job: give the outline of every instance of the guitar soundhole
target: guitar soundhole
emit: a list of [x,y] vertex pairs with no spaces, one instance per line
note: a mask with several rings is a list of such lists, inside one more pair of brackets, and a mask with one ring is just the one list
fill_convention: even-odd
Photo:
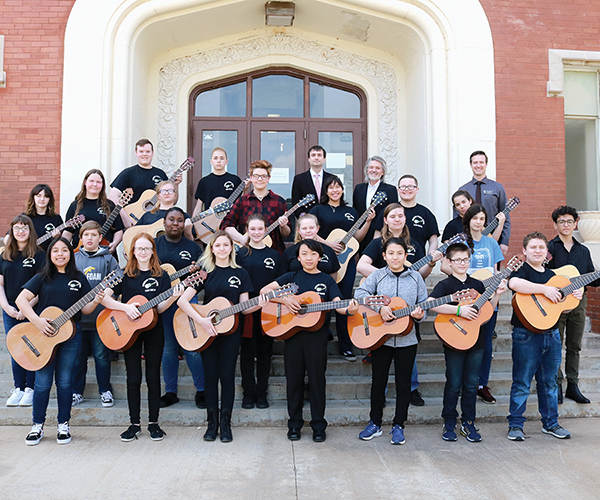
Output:
[[211,315],[211,320],[213,325],[217,325],[221,322],[221,318],[219,312],[217,311],[211,311],[209,314],[210,317]]
[[155,205],[156,204],[151,201],[148,201],[144,203],[143,208],[145,212],[151,211],[154,207]]
[[305,304],[301,304],[300,309],[298,313],[298,315],[302,315],[307,314],[307,305]]

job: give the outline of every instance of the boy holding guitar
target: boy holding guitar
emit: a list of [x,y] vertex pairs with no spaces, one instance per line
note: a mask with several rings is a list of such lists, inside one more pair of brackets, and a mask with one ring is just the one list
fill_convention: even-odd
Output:
[[[559,332],[556,324],[541,333],[537,333],[529,329],[520,319],[514,307],[511,322],[513,326],[512,339],[513,379],[510,396],[508,440],[521,441],[525,439],[523,428],[525,420],[524,414],[531,384],[534,374],[536,376],[539,412],[542,416],[542,432],[561,439],[567,439],[571,437],[570,433],[558,424],[558,390],[556,378],[561,358],[561,345]],[[544,284],[555,275],[554,271],[543,267],[543,263],[546,258],[548,249],[546,236],[538,231],[526,235],[523,241],[523,252],[526,258],[526,263],[511,275],[508,285],[513,292],[528,295],[537,294],[545,296],[553,304],[559,303],[563,297],[558,288]],[[583,290],[579,289],[572,292],[575,298],[580,300],[583,294]],[[521,311],[522,315],[527,316],[527,311]]]

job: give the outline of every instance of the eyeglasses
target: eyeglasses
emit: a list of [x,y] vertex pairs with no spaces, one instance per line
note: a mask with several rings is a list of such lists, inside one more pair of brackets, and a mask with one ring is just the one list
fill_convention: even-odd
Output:
[[134,247],[134,250],[140,253],[147,253],[152,252],[152,247]]
[[252,177],[253,179],[260,180],[265,180],[269,178],[269,175],[259,175],[253,174]]
[[411,191],[417,188],[419,186],[413,185],[409,185],[405,186],[400,186],[397,188],[401,191]]
[[160,192],[160,194],[171,194],[175,193],[175,190],[173,189],[161,189]]
[[571,219],[567,220],[557,220],[556,224],[566,226],[570,226],[575,224],[575,221]]
[[30,231],[30,230],[29,226],[15,226],[17,225],[13,226],[13,231],[17,233],[25,233]]
[[470,259],[471,258],[464,258],[460,259],[449,259],[451,262],[459,264],[464,264],[469,263]]

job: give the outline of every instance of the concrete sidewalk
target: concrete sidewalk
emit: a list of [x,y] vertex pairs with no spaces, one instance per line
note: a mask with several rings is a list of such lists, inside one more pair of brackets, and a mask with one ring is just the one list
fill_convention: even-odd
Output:
[[310,428],[305,427],[302,440],[291,444],[285,437],[286,428],[233,428],[234,440],[231,444],[203,442],[203,430],[192,427],[165,427],[168,434],[162,442],[152,442],[145,428],[139,440],[126,444],[119,440],[120,427],[72,427],[73,440],[69,445],[57,446],[54,426],[47,426],[45,437],[39,445],[28,448],[23,442],[29,427],[0,426],[0,471],[3,499],[194,499],[328,499],[474,499],[596,499],[600,497],[600,418],[579,418],[560,421],[573,435],[572,439],[564,441],[542,434],[540,421],[526,422],[528,440],[517,444],[506,439],[507,424],[483,423],[479,426],[484,440],[475,445],[460,437],[458,442],[446,443],[440,437],[441,425],[406,426],[406,445],[391,446],[387,427],[383,436],[368,442],[358,441],[356,427],[329,427],[326,443],[312,443]]

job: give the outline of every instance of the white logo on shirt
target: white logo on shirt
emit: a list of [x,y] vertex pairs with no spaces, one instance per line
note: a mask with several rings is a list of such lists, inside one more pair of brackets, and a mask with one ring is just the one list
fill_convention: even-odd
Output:
[[182,250],[184,251],[179,252],[179,255],[182,260],[187,260],[187,261],[191,260],[191,255],[188,251]]
[[324,263],[328,263],[329,261],[328,255],[324,253],[322,257],[321,256],[320,261]]
[[80,290],[82,286],[80,282],[76,280],[71,280],[68,284],[69,290],[73,292],[76,292]]
[[102,207],[98,207],[97,210],[98,213],[102,215],[105,215],[105,213]]
[[163,180],[160,176],[156,175],[154,176],[153,176],[152,180],[157,186]]
[[34,258],[25,258],[22,264],[23,269],[24,268],[32,268],[35,264],[36,262]]
[[344,216],[350,221],[355,221],[355,219],[354,215],[349,213],[345,213]]
[[315,285],[314,289],[319,295],[324,296],[326,295],[327,287],[327,285],[320,283],[316,285]]
[[142,284],[142,286],[145,292],[156,292],[159,284],[158,281],[154,278],[147,278]]
[[264,261],[265,268],[267,269],[271,269],[271,270],[275,269],[275,263],[273,259],[271,258],[266,258]]
[[93,266],[87,266],[83,271],[84,275],[85,275],[89,282],[96,281],[100,281],[102,278],[101,273]]
[[226,181],[223,186],[225,191],[233,191],[234,189],[234,185],[232,181]]
[[55,226],[51,223],[49,223],[44,226],[45,232],[50,232],[54,230],[55,228]]
[[229,285],[231,288],[235,288],[237,289],[241,285],[241,281],[238,277],[234,276],[231,276],[228,280]]
[[414,217],[413,215],[412,222],[414,227],[423,228],[425,224],[425,222],[423,218],[419,215],[415,215]]

